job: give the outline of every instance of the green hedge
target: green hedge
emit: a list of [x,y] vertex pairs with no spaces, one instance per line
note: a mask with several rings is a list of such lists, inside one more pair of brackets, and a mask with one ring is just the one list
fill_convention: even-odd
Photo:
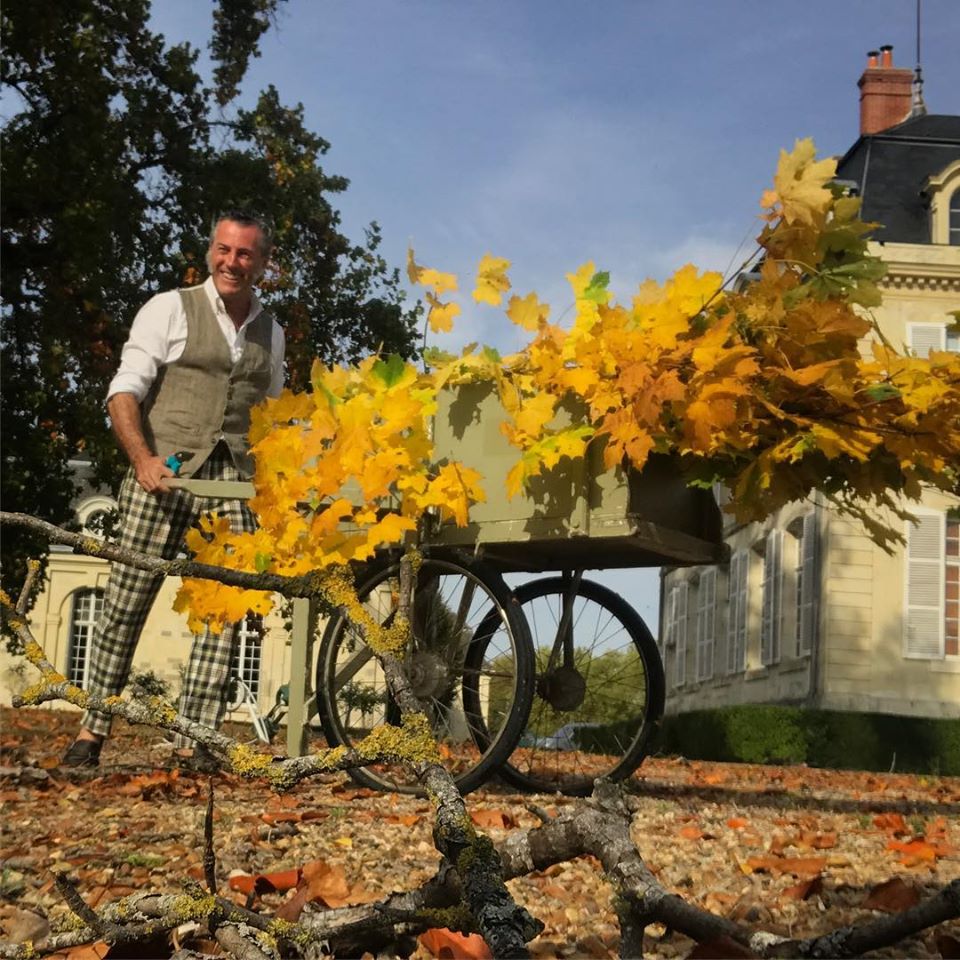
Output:
[[667,716],[650,752],[682,755],[694,759],[760,763],[804,763],[816,767],[887,771],[893,762],[895,771],[960,776],[960,719],[939,719],[831,711],[761,705],[742,705]]

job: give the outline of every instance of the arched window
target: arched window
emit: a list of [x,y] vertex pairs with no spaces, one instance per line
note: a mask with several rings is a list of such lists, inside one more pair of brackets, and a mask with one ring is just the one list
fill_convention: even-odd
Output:
[[104,592],[100,589],[81,589],[73,593],[70,623],[70,639],[67,663],[67,676],[70,682],[82,687],[86,687],[89,668],[89,652],[94,628],[102,610]]
[[77,509],[77,518],[80,522],[85,533],[98,537],[103,537],[108,533],[112,535],[117,513],[116,503],[108,497],[100,495],[95,495],[82,502]]

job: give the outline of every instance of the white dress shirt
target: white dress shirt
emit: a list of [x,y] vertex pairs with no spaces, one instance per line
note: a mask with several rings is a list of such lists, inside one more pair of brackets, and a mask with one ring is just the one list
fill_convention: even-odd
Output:
[[[144,399],[162,367],[179,359],[185,350],[188,332],[187,320],[179,292],[172,290],[154,296],[137,313],[122,351],[120,366],[108,389],[107,399],[118,393],[131,393],[140,402]],[[252,294],[250,310],[239,331],[227,312],[212,279],[208,277],[203,286],[224,336],[234,364],[240,359],[246,344],[246,331],[249,325],[261,312],[263,308],[256,296]],[[272,327],[271,362],[272,373],[268,396],[277,397],[283,388],[285,342],[282,328],[274,320]]]

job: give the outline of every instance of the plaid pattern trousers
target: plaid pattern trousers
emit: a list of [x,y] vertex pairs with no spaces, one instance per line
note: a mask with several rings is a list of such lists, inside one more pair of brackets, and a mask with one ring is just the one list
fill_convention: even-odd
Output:
[[[120,488],[119,504],[122,520],[118,546],[132,551],[172,560],[182,551],[185,534],[203,513],[214,512],[229,518],[231,528],[237,532],[255,530],[255,519],[244,501],[196,497],[180,489],[156,496],[141,489],[131,468],[127,473]],[[104,697],[119,695],[127,682],[137,644],[163,578],[120,563],[113,564],[104,595],[103,610],[92,636],[88,682],[89,693]],[[186,717],[217,729],[227,710],[236,624],[227,626],[218,637],[207,632],[195,635],[180,697],[179,712]],[[220,444],[193,476],[197,479],[242,480],[224,444]],[[84,715],[83,725],[96,735],[109,735],[111,717],[91,710]],[[191,739],[178,735],[174,745],[179,748],[192,746]]]

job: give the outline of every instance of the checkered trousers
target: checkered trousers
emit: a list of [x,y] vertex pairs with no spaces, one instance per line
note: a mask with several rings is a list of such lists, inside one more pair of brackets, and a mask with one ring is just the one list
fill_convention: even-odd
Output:
[[[185,534],[203,513],[214,511],[229,518],[233,531],[252,531],[255,527],[254,517],[244,501],[196,497],[180,489],[157,496],[146,492],[139,485],[131,468],[127,473],[120,489],[119,504],[122,520],[118,546],[143,554],[172,560],[182,551]],[[127,682],[138,640],[164,578],[120,563],[113,564],[104,595],[103,610],[92,636],[88,687],[90,693],[105,697],[119,694]],[[194,637],[178,708],[182,715],[215,728],[221,723],[227,709],[231,665],[235,643],[236,625],[230,625],[217,637],[208,632]],[[193,476],[197,479],[242,480],[225,445],[221,443]],[[93,734],[109,735],[111,718],[95,711],[87,711],[82,722]],[[191,747],[192,741],[178,735],[175,747]]]

